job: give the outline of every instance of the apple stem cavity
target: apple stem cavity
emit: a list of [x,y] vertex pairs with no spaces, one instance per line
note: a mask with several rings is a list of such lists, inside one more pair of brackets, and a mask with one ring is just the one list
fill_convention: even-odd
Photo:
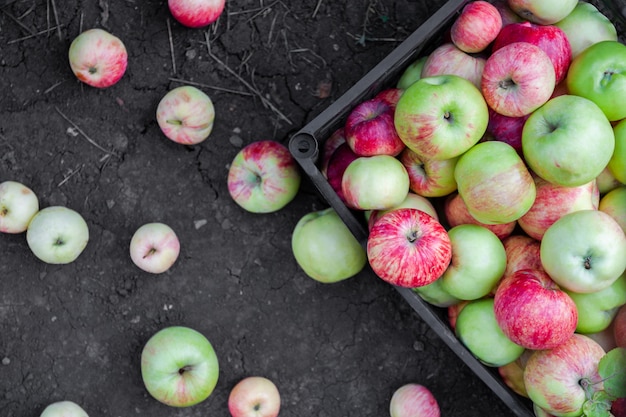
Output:
[[590,270],[592,266],[591,263],[591,258],[592,257],[588,256],[584,258],[584,267],[586,270]]
[[181,367],[178,371],[179,375],[183,375],[186,372],[193,370],[193,366],[189,365],[188,365]]
[[409,234],[407,236],[407,240],[411,243],[413,243],[418,240],[421,234],[417,231],[415,230],[411,230]]
[[54,241],[54,246],[62,246],[66,243],[61,238],[57,238],[55,242]]
[[505,79],[499,82],[499,88],[506,90],[510,89],[512,87],[516,86],[516,83],[510,78],[506,79]]

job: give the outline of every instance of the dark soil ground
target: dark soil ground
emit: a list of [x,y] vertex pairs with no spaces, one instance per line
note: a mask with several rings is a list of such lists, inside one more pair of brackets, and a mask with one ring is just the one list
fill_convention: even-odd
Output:
[[[24,235],[0,235],[0,415],[4,417],[37,417],[48,403],[67,399],[78,403],[92,416],[226,416],[229,390],[244,376],[262,375],[274,380],[282,395],[282,416],[386,416],[392,391],[409,381],[427,385],[439,400],[443,416],[502,416],[511,414],[501,402],[427,326],[392,287],[366,273],[337,284],[323,285],[308,278],[298,267],[290,252],[291,229],[305,213],[327,207],[325,202],[305,180],[298,197],[281,212],[258,216],[241,210],[229,197],[226,185],[227,167],[240,148],[256,140],[270,139],[284,142],[350,87],[424,21],[443,1],[229,0],[220,21],[206,29],[187,29],[172,20],[164,0],[0,0],[0,181],[17,180],[34,189],[42,206],[65,205],[83,214],[90,228],[90,242],[81,256],[70,265],[45,265],[31,254]],[[204,333],[213,344],[220,360],[220,378],[214,393],[205,402],[185,410],[166,407],[149,396],[141,380],[139,359],[143,345],[153,333],[169,325],[186,325]],[[81,30],[101,26],[124,40],[129,53],[129,68],[120,83],[100,91],[79,83],[69,69],[67,53],[70,42]],[[163,137],[154,118],[157,103],[169,89],[184,84],[195,84],[213,98],[217,121],[210,139],[197,146],[181,146]],[[141,271],[130,260],[127,246],[138,226],[155,220],[169,224],[181,238],[181,257],[167,273],[155,276]],[[261,97],[275,107],[264,106]]]

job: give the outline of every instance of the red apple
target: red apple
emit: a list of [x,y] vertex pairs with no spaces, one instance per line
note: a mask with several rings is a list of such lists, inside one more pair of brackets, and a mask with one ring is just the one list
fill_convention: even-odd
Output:
[[250,376],[241,380],[234,386],[230,392],[228,400],[228,408],[232,417],[278,417],[281,403],[280,394],[275,384],[270,380],[261,376]]
[[340,199],[345,203],[345,199],[342,188],[342,182],[343,174],[350,163],[359,157],[352,151],[352,150],[347,143],[344,142],[338,146],[329,160],[326,174],[328,182],[335,191]]
[[563,30],[556,26],[552,25],[540,25],[525,21],[526,22],[514,23],[502,28],[495,40],[492,47],[492,53],[509,44],[516,42],[527,42],[535,45],[542,49],[550,58],[554,67],[556,84],[560,83],[566,76],[572,57],[572,49],[566,34]]
[[454,170],[458,157],[454,157],[449,159],[439,160],[429,159],[421,156],[409,148],[405,148],[398,158],[405,167],[409,176],[410,184],[410,189],[417,194],[427,197],[440,197],[445,196],[453,192],[458,188],[454,177]]
[[504,277],[497,289],[494,300],[495,317],[501,329],[513,342],[529,349],[537,350],[554,348],[567,341],[574,333],[576,328],[578,315],[575,303],[543,270],[529,269],[522,269]]
[[624,398],[619,398],[613,401],[611,409],[611,412],[614,417],[626,417],[626,398],[622,397]]
[[440,417],[440,409],[436,399],[430,390],[426,387],[420,384],[410,383],[399,388],[394,392],[390,401],[389,408],[391,417]]
[[403,94],[404,90],[399,88],[388,88],[379,92],[374,98],[377,99],[381,99],[387,104],[394,109],[401,95]]
[[484,224],[475,219],[470,213],[464,201],[458,193],[452,193],[444,200],[444,216],[449,226],[452,227],[462,224],[475,224],[483,226],[489,229],[501,239],[503,239],[512,234],[518,222],[514,221],[502,224]]
[[487,1],[477,0],[468,3],[464,6],[460,14],[455,20],[450,31],[451,41],[461,50],[468,53],[475,53],[480,52],[487,48],[492,41],[496,38],[502,27],[502,19],[500,13],[497,8]]
[[377,221],[385,214],[389,211],[401,208],[414,208],[423,211],[432,216],[438,221],[438,213],[430,200],[426,197],[417,194],[413,192],[409,192],[403,202],[397,206],[386,210],[371,210],[367,219],[369,231]]
[[423,286],[431,283],[441,276],[448,266],[451,260],[451,243],[445,228],[432,216],[420,210],[411,208],[401,208],[387,213],[380,218],[371,229],[367,242],[367,254],[370,265],[375,273],[383,280],[394,285],[412,288]]
[[526,364],[524,375],[524,383],[530,398],[536,406],[540,407],[551,414],[562,416],[581,416],[583,405],[594,393],[603,389],[603,384],[598,371],[598,365],[605,352],[601,346],[589,337],[579,334],[573,334],[566,342],[552,349],[538,350],[534,351]]
[[543,179],[536,175],[532,175],[536,186],[536,196],[535,201],[528,212],[518,219],[518,223],[523,230],[530,236],[538,240],[541,240],[546,230],[557,220],[564,215],[574,211],[586,209],[598,209],[599,201],[599,191],[595,179],[581,186],[567,187],[551,183]]
[[397,134],[394,123],[394,106],[390,105],[384,98],[376,98],[359,103],[354,107],[348,116],[344,128],[346,140],[350,147],[357,155],[362,156],[387,155],[394,156],[398,155],[405,147],[404,143]]
[[540,242],[537,240],[528,236],[521,234],[511,235],[504,239],[503,242],[507,259],[507,264],[503,276],[507,276],[521,269],[543,269],[540,257]]
[[222,13],[225,7],[225,0],[168,0],[168,6],[172,15],[178,22],[187,27],[194,28],[198,28],[206,26],[216,21]]
[[333,154],[336,149],[343,143],[345,143],[345,139],[344,130],[342,126],[336,130],[324,141],[321,152],[321,160],[319,169],[323,176],[327,177],[327,170],[329,161]]
[[613,320],[613,330],[615,342],[618,347],[626,348],[626,305],[624,305],[619,309],[617,314]]
[[69,48],[68,54],[71,70],[79,80],[93,87],[104,88],[114,85],[122,78],[127,68],[128,55],[124,43],[117,37],[103,29],[93,28],[80,33],[72,42]]
[[489,120],[487,128],[487,132],[493,136],[493,139],[507,143],[512,146],[521,157],[523,157],[522,146],[522,135],[523,127],[529,115],[514,117],[506,116],[499,113],[490,108],[489,111]]
[[527,115],[545,103],[550,97],[556,85],[555,71],[552,62],[547,54],[538,46],[525,42],[516,42],[507,45],[492,53],[486,61],[481,82],[481,89],[486,102],[492,109],[501,114],[512,117],[518,117]]
[[452,43],[448,42],[441,45],[431,52],[426,60],[422,69],[421,78],[426,77],[440,75],[457,75],[469,81],[479,89],[485,62],[485,58],[468,54],[460,49]]

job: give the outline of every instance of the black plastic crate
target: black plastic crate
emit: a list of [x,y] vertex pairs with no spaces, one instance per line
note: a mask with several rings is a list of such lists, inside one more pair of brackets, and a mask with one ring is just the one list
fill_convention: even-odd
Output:
[[[352,210],[345,205],[337,195],[319,169],[317,164],[324,141],[343,125],[350,111],[358,104],[373,97],[383,89],[393,87],[406,68],[418,58],[428,53],[440,44],[445,33],[468,0],[449,0],[435,13],[378,64],[339,98],[291,137],[289,143],[290,151],[312,183],[328,204],[333,207],[360,243],[365,247],[368,235],[368,231],[363,214]],[[485,366],[466,348],[456,336],[449,323],[446,309],[434,306],[425,301],[410,288],[395,287],[405,300],[460,359],[519,417],[534,417],[533,406],[530,400],[517,394],[506,385],[500,376],[497,368]],[[626,0],[608,0],[604,1],[590,1],[615,24],[623,43],[626,23]],[[368,265],[363,272],[375,275]]]

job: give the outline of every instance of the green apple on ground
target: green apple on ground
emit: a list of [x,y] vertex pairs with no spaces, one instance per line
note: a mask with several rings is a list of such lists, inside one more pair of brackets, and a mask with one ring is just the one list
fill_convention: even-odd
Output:
[[505,250],[502,241],[492,232],[483,226],[469,224],[452,227],[448,232],[452,247],[452,258],[450,264],[440,279],[442,283],[442,289],[454,297],[461,300],[474,300],[488,295],[496,285],[504,273],[507,261]]
[[596,6],[586,1],[579,1],[573,10],[564,18],[554,24],[566,33],[568,39],[572,50],[572,59],[578,55],[585,49],[595,43],[606,40],[618,41],[617,31],[612,21],[599,11]]
[[27,244],[35,256],[44,262],[51,264],[65,264],[73,262],[84,250],[89,240],[89,228],[82,216],[78,212],[63,206],[51,206],[38,211],[29,223],[26,233]]
[[360,157],[350,163],[343,173],[341,187],[347,206],[361,210],[386,210],[399,205],[404,201],[409,191],[409,178],[406,168],[397,158],[387,155],[375,155],[367,157]]
[[208,398],[216,386],[219,374],[219,366],[217,357],[213,346],[205,336],[196,330],[182,326],[173,326],[163,328],[154,334],[145,344],[141,354],[141,375],[146,388],[152,397],[164,404],[174,407],[187,407],[200,403]]
[[612,155],[608,163],[608,168],[616,179],[622,184],[626,185],[626,118],[616,124],[613,128],[615,139],[615,147]]
[[461,300],[448,293],[443,287],[441,277],[431,283],[420,287],[416,287],[411,289],[425,301],[432,305],[443,308],[447,308],[453,305],[458,304]]
[[536,23],[546,25],[553,24],[565,18],[575,7],[579,0],[546,1],[544,0],[508,0],[509,7],[517,14],[524,19]]
[[367,262],[366,252],[333,208],[329,207],[325,209],[308,213],[300,219],[293,230],[291,242],[292,252],[297,263],[310,278],[323,283],[333,283],[347,279],[355,275],[363,269]]
[[604,289],[590,293],[577,293],[569,290],[565,290],[575,303],[578,311],[578,321],[576,331],[583,334],[592,333],[596,333],[608,328],[616,315],[619,308],[626,303],[626,273],[624,273],[612,284],[608,287]]
[[542,264],[545,270],[558,285],[567,290],[583,293],[589,293],[602,290],[610,286],[621,276],[626,268],[626,236],[618,223],[609,215],[599,210],[581,210],[564,215],[548,228],[541,241],[540,254]]
[[37,196],[32,189],[21,183],[16,181],[5,181],[0,184],[0,232],[14,234],[26,231],[29,223],[34,215],[39,211],[39,201]]
[[473,355],[487,366],[498,367],[514,361],[524,352],[525,348],[511,341],[502,331],[495,318],[494,309],[494,298],[488,297],[480,299],[469,301],[461,310],[456,319],[455,331],[457,336]]
[[459,158],[455,170],[455,176],[459,194],[465,203],[470,214],[478,221],[487,224],[501,224],[515,221],[525,214],[531,207],[536,197],[536,189],[534,181],[524,162],[512,146],[500,141],[488,141],[476,144]]
[[156,120],[163,134],[169,139],[177,143],[187,145],[194,145],[205,141],[212,131],[215,117],[215,109],[212,101],[208,95],[196,87],[186,85],[172,89],[164,95],[158,104],[156,111]]
[[429,55],[426,55],[418,58],[414,61],[404,70],[397,83],[395,87],[405,90],[411,85],[415,82],[421,78],[422,69]]
[[615,139],[611,124],[600,108],[592,100],[572,95],[563,95],[551,99],[532,114],[525,123],[522,133],[522,147],[524,159],[531,170],[548,182],[567,187],[579,186],[595,179],[607,165],[614,151]]
[[626,233],[626,185],[623,185],[608,192],[601,198],[598,209],[608,214],[621,226],[622,230]]
[[89,417],[85,410],[76,403],[71,401],[66,400],[64,401],[60,401],[49,404],[43,411],[39,417]]
[[280,394],[277,387],[270,379],[260,376],[250,376],[241,380],[234,386],[230,392],[228,400],[228,405],[229,411],[232,417],[277,417],[279,414],[281,402]]
[[301,177],[297,164],[287,147],[278,142],[270,140],[262,140],[248,144],[236,154],[228,170],[227,183],[229,193],[232,199],[241,207],[247,211],[254,213],[270,213],[275,212],[283,208],[294,199],[300,187]]
[[412,192],[409,192],[403,202],[392,208],[385,210],[375,210],[367,211],[367,218],[368,228],[371,229],[378,219],[391,210],[402,208],[413,208],[422,210],[439,221],[438,214],[430,199]]
[[[584,97],[598,105],[610,121],[616,121],[626,118],[626,106],[623,105],[626,94],[626,45],[614,40],[608,40],[595,43],[587,48],[572,60],[566,80],[568,90],[572,94]],[[580,119],[588,120],[587,116]],[[572,114],[577,114],[572,109]]]
[[398,134],[408,147],[422,157],[432,159],[449,159],[461,154],[478,142],[485,132],[488,121],[488,110],[487,105],[480,91],[469,81],[456,75],[440,75],[420,79],[407,88],[397,103],[394,120]]

